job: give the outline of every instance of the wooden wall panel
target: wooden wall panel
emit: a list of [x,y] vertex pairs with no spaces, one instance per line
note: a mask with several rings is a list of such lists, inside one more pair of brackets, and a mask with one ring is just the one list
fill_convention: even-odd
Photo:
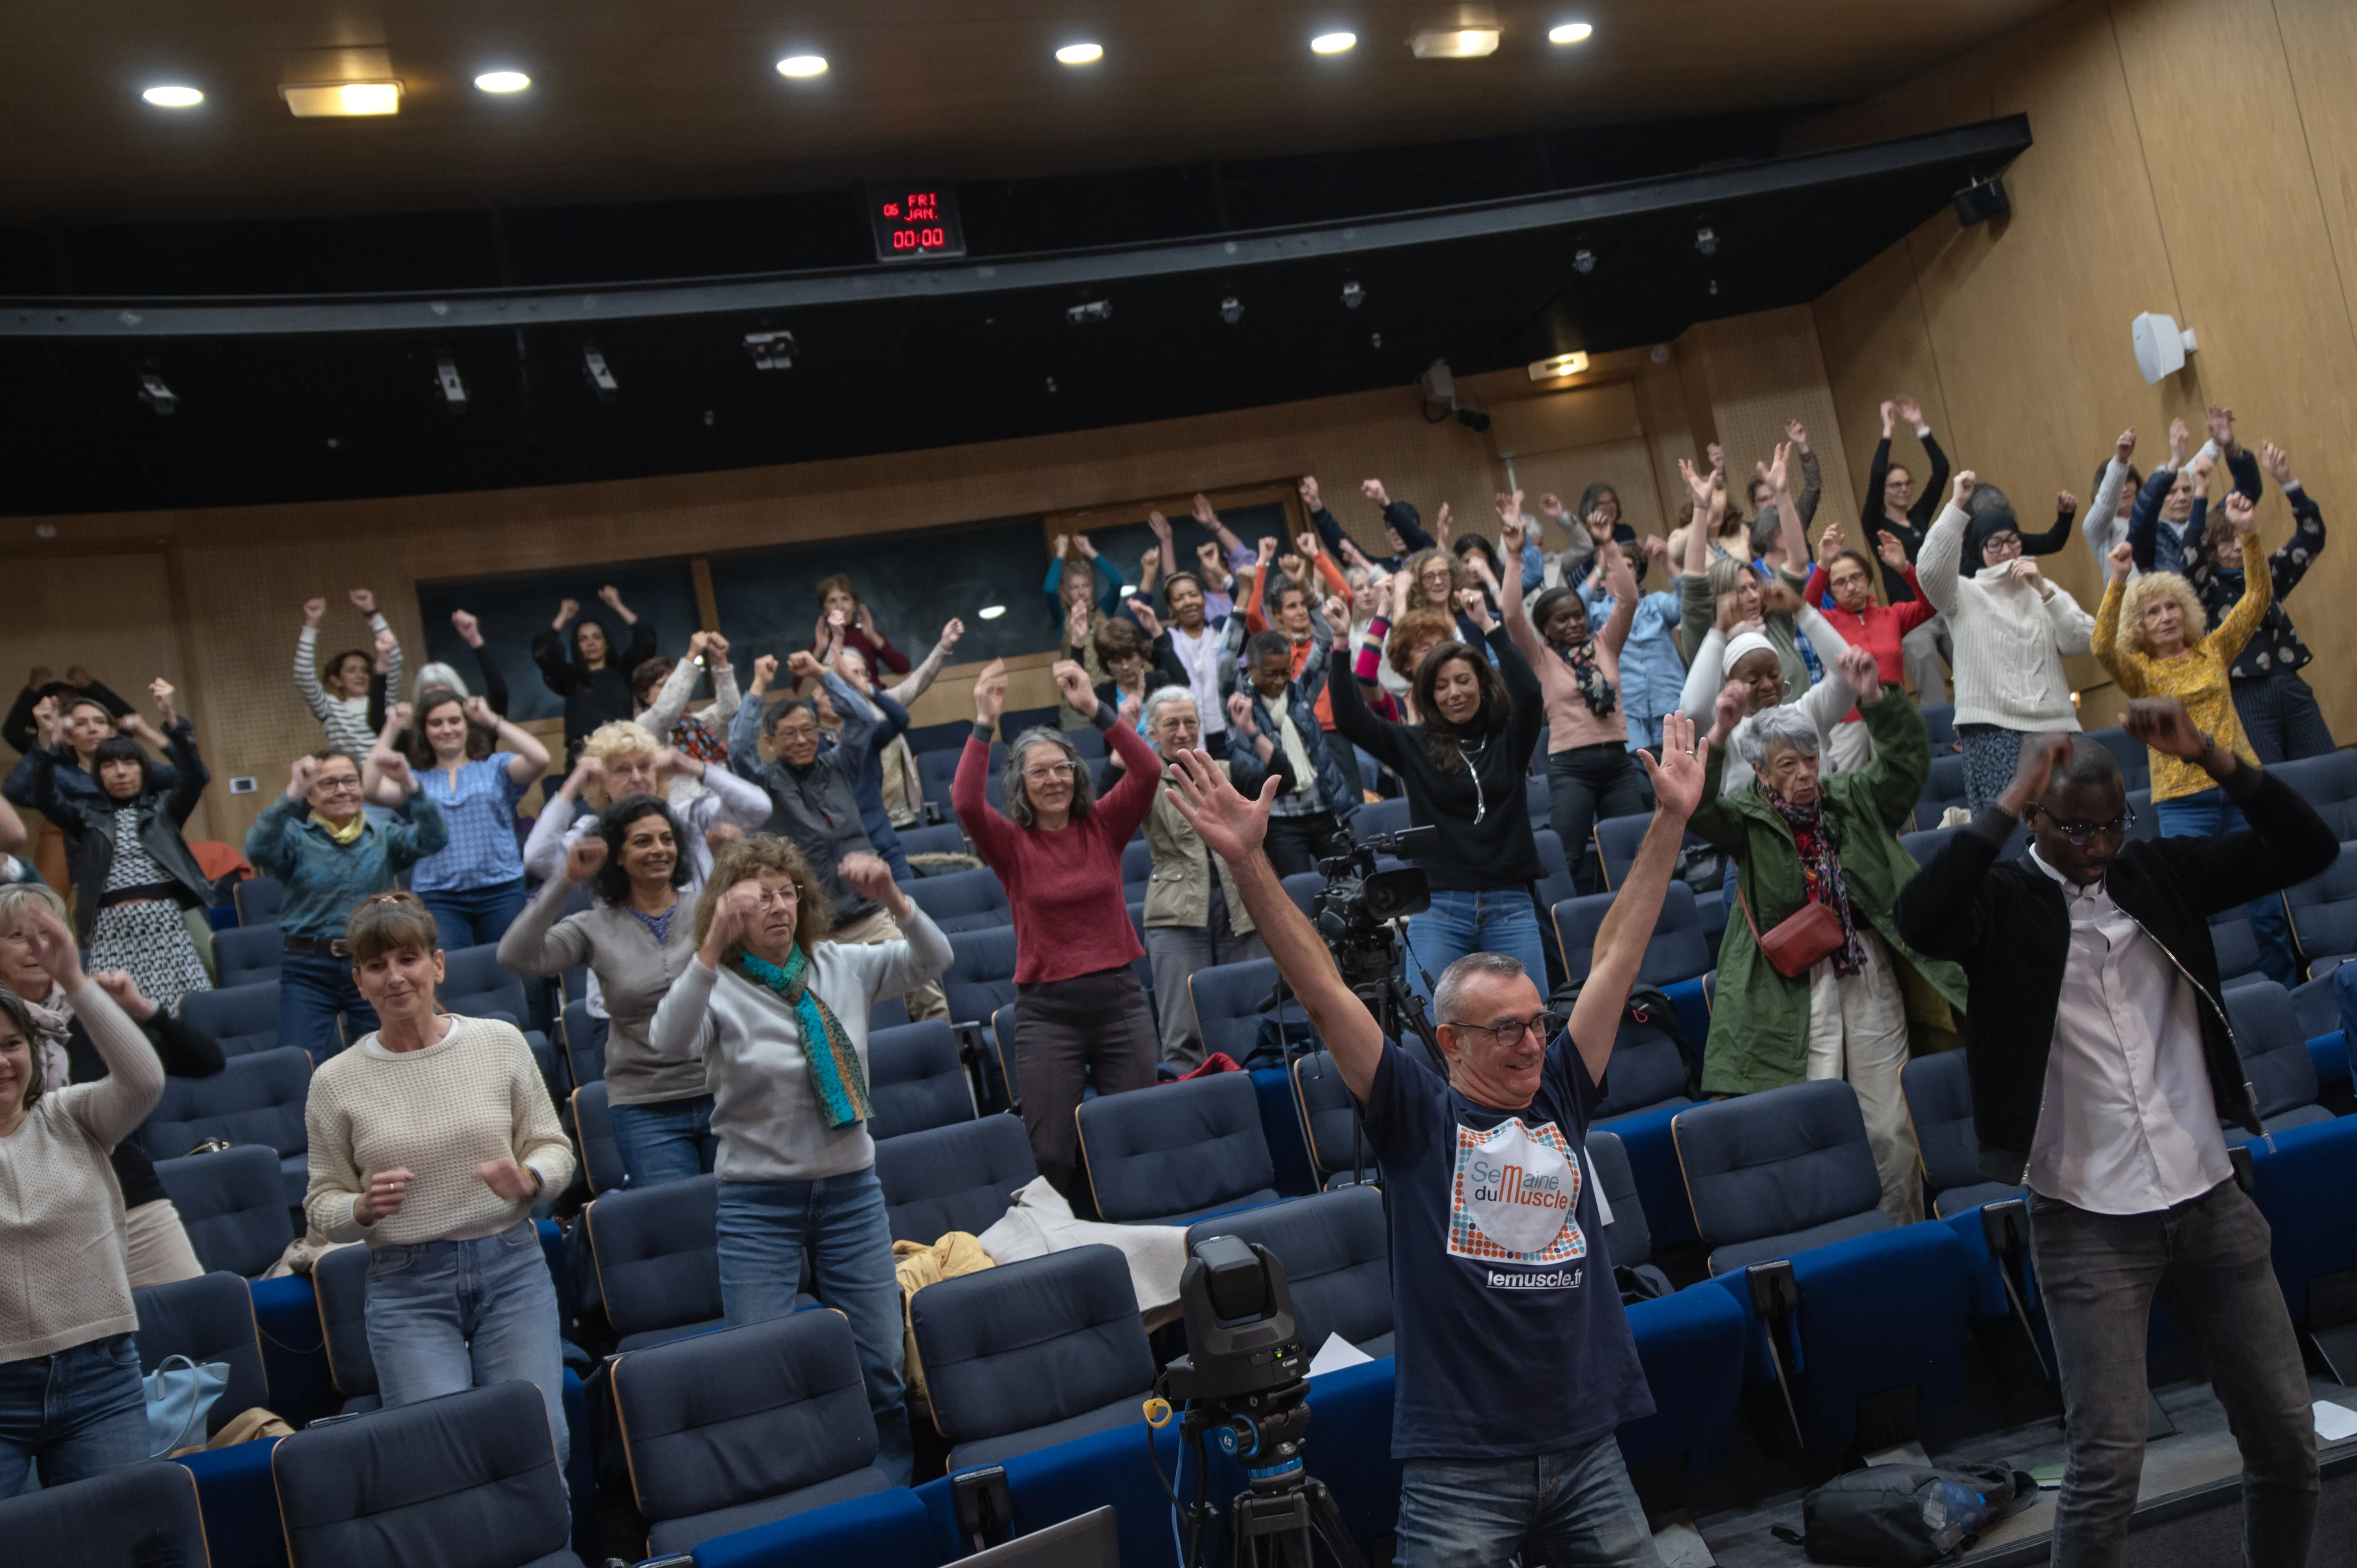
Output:
[[[1651,450],[1641,435],[1622,440],[1516,456],[1515,478],[1524,491],[1526,513],[1538,517],[1541,495],[1553,491],[1569,511],[1576,512],[1587,485],[1598,482],[1611,485],[1621,499],[1623,518],[1641,535],[1666,535],[1670,528],[1653,479]],[[1560,549],[1565,541],[1550,529],[1543,534],[1542,548]]]

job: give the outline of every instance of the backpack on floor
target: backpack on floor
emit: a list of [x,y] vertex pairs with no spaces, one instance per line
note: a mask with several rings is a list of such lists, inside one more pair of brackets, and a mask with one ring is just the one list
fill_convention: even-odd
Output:
[[1924,1568],[1953,1559],[1988,1525],[2003,1516],[2017,1499],[2035,1493],[2036,1484],[2029,1475],[2001,1464],[1948,1468],[1898,1464],[1870,1466],[1838,1477],[1803,1498],[1803,1534],[1779,1525],[1771,1531],[1780,1541],[1803,1545],[1811,1562],[1863,1568]]

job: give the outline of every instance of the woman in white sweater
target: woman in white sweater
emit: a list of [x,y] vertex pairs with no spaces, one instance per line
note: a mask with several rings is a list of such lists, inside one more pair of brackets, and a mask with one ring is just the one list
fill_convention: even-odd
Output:
[[1955,727],[1964,749],[1968,809],[1976,813],[1994,801],[2014,778],[2024,735],[2078,731],[2081,727],[2061,659],[2089,651],[2095,620],[2070,594],[2044,579],[2034,559],[2022,554],[2022,541],[2010,512],[2000,510],[1967,516],[1976,477],[1968,469],[1954,477],[1952,503],[1933,523],[1918,555],[1918,578],[1927,597],[1946,617],[1954,648]]
[[715,1103],[710,1125],[718,1137],[718,1262],[726,1322],[733,1327],[791,1314],[806,1254],[820,1303],[845,1314],[853,1331],[880,1444],[876,1465],[892,1485],[909,1485],[913,1457],[903,1387],[903,1319],[883,1195],[875,1172],[866,1058],[871,1004],[935,979],[950,963],[951,946],[936,926],[899,890],[883,861],[866,853],[845,855],[836,871],[843,883],[888,909],[902,937],[869,946],[826,941],[834,903],[793,843],[762,833],[721,852],[696,908],[697,953],[661,1001],[651,1031],[656,1056],[679,1061],[701,1056]]
[[503,1380],[531,1380],[542,1392],[560,1467],[568,1452],[556,1293],[530,1211],[536,1197],[565,1187],[576,1161],[527,1044],[511,1024],[447,1015],[434,1001],[444,971],[435,917],[413,893],[375,895],[354,910],[345,930],[355,982],[382,1026],[319,1068],[307,1100],[309,1180],[304,1206],[310,1226],[333,1241],[370,1244],[364,1323],[383,1404],[394,1407]]
[[124,1239],[124,1207],[108,1155],[153,1109],[164,1090],[164,1068],[136,1025],[81,971],[72,934],[47,906],[34,905],[26,915],[33,954],[87,1032],[109,1070],[103,1079],[82,1084],[65,1083],[57,1054],[41,1049],[29,1011],[15,993],[0,990],[0,1253],[9,1263],[0,1283],[0,1498],[24,1491],[35,1466],[45,1488],[143,1462],[150,1449]]

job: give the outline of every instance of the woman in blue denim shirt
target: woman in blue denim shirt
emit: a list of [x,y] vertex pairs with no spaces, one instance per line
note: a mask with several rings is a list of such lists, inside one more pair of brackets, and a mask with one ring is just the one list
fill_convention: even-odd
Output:
[[[527,902],[514,808],[549,765],[549,753],[534,736],[496,714],[482,697],[465,697],[446,687],[422,693],[406,757],[425,795],[439,807],[449,832],[447,846],[416,863],[411,885],[436,918],[441,945],[448,950],[497,942]],[[387,733],[409,727],[407,704],[396,704],[388,717]]]

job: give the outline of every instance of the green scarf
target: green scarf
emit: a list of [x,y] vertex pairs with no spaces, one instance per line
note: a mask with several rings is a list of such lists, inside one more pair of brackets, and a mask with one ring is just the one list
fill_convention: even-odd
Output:
[[777,993],[795,1010],[814,1087],[828,1125],[833,1129],[851,1126],[873,1117],[872,1100],[856,1048],[836,1017],[809,985],[810,963],[805,951],[797,946],[786,964],[780,967],[748,952],[740,952],[734,962],[742,978]]

